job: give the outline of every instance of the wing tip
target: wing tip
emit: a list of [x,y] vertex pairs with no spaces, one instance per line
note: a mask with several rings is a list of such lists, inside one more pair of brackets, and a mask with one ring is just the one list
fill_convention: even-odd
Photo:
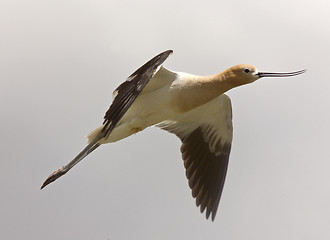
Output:
[[169,50],[164,51],[161,53],[160,54],[160,55],[163,54],[167,53],[169,55],[173,54],[173,50],[171,49],[167,49]]

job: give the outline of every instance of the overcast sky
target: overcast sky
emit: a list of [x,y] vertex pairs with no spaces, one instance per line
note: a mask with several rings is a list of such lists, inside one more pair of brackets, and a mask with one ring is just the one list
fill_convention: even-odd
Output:
[[[32,0],[1,0],[0,5],[0,106],[1,114],[0,193],[0,239],[81,239],[158,239],[324,239],[330,239],[330,126],[330,77],[330,31],[329,0],[302,1],[297,0],[247,1],[212,1],[172,0],[160,1],[142,0],[138,1]],[[102,146],[59,180],[40,191],[40,186],[49,174],[71,160],[86,144],[85,136],[102,123],[103,117],[111,102],[111,92],[138,67],[157,54],[168,49],[174,49],[174,54],[163,64],[169,69],[203,75],[214,74],[236,64],[245,63],[254,65],[261,71],[294,71],[308,68],[307,74],[289,78],[264,78],[250,85],[243,86],[229,91],[233,106],[234,137],[226,182],[215,222],[207,221],[196,207],[186,180],[180,152],[180,141],[174,136],[153,127],[120,142]]]

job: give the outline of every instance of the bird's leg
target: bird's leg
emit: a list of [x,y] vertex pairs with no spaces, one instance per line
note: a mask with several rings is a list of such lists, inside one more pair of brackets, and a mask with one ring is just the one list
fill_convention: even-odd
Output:
[[67,164],[68,165],[63,166],[51,174],[45,181],[41,187],[41,189],[42,189],[49,184],[68,172],[74,166],[88,155],[98,147],[101,145],[97,142],[103,137],[102,133],[101,133],[76,156],[72,161]]

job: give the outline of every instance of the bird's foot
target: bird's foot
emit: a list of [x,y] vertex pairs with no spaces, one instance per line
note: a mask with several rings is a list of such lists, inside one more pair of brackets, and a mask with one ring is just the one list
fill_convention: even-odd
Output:
[[52,173],[45,181],[41,187],[42,190],[45,186],[46,186],[60,177],[66,173],[67,171],[64,170],[64,167],[61,167],[61,168]]

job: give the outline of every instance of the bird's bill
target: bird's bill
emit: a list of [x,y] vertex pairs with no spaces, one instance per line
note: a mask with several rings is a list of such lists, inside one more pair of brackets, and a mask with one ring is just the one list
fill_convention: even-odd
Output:
[[283,73],[278,73],[262,72],[258,72],[257,74],[260,78],[263,77],[287,77],[299,75],[306,72],[306,69],[302,70],[293,72]]

